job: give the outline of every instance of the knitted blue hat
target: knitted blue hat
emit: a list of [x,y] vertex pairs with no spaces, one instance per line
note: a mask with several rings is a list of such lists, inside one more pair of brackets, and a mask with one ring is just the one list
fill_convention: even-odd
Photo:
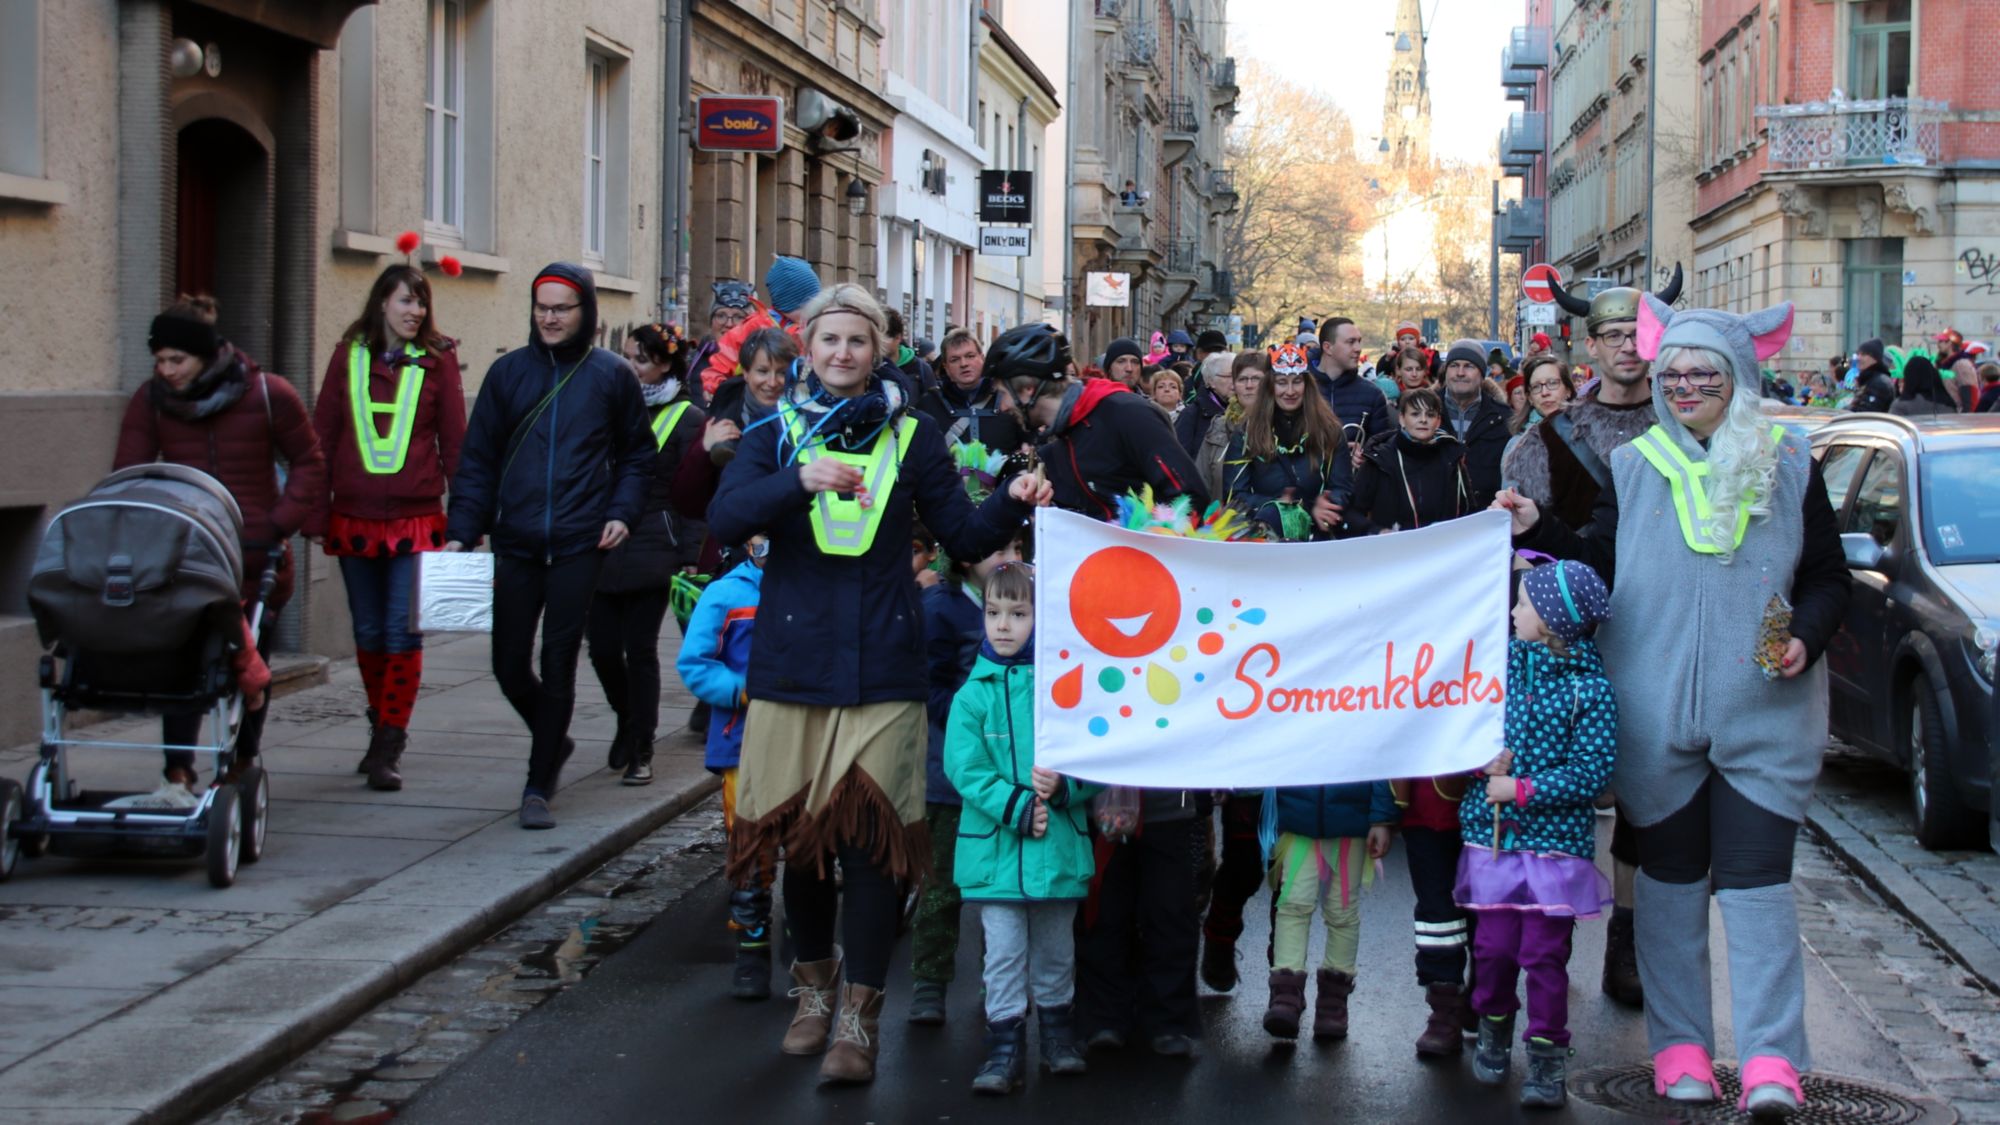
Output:
[[1572,643],[1591,633],[1600,622],[1610,619],[1609,593],[1600,576],[1588,565],[1573,560],[1533,567],[1522,576],[1522,589],[1550,632],[1565,643]]
[[821,288],[820,279],[810,264],[797,257],[777,256],[765,276],[765,288],[773,308],[784,313],[793,313],[817,296]]

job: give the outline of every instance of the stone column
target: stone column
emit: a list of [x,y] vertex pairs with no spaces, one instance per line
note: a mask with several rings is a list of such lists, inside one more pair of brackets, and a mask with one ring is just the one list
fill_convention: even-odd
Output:
[[776,254],[806,257],[806,163],[803,152],[795,148],[786,148],[776,155],[775,232],[773,249]]
[[141,361],[151,320],[173,294],[175,142],[168,105],[171,16],[164,0],[128,0],[118,5],[117,185],[118,197],[118,361],[125,389],[134,390],[150,376],[150,367]]

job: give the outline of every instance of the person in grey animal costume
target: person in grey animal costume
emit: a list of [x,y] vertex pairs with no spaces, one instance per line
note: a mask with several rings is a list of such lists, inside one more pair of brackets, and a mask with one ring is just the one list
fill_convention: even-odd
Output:
[[1589,525],[1575,532],[1517,491],[1504,491],[1494,505],[1512,512],[1517,545],[1591,563],[1613,586],[1613,616],[1598,640],[1622,715],[1613,785],[1638,832],[1637,943],[1657,1092],[1673,1100],[1704,1103],[1720,1097],[1713,1073],[1715,1035],[1709,979],[1709,896],[1716,897],[1724,921],[1736,1043],[1743,1062],[1743,1109],[1761,1116],[1788,1116],[1804,1104],[1797,1073],[1811,1065],[1805,1034],[1803,959],[1790,880],[1794,842],[1817,776],[1828,733],[1826,674],[1818,659],[1838,627],[1851,592],[1834,514],[1805,437],[1771,422],[1759,410],[1759,361],[1777,354],[1792,332],[1790,303],[1742,316],[1714,310],[1676,311],[1649,295],[1636,318],[1641,354],[1652,361],[1657,425],[1610,455],[1612,485],[1600,493]]

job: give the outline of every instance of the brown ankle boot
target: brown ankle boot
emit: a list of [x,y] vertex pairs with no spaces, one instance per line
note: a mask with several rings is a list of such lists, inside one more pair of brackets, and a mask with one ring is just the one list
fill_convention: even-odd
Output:
[[1426,997],[1430,1012],[1425,1029],[1416,1041],[1416,1052],[1423,1057],[1444,1057],[1462,1055],[1463,1041],[1460,1026],[1460,1012],[1464,1002],[1462,988],[1446,983],[1435,983],[1427,986]]
[[1302,971],[1273,969],[1269,976],[1270,999],[1262,1024],[1267,1033],[1282,1039],[1296,1039],[1305,1005],[1304,993],[1306,974]]
[[813,1055],[825,1051],[834,1016],[834,1002],[840,969],[838,958],[812,962],[795,962],[790,970],[797,985],[788,994],[798,1000],[797,1009],[781,1045],[783,1053],[794,1055]]
[[384,725],[378,727],[376,736],[371,742],[367,773],[367,785],[372,790],[388,792],[400,791],[403,783],[398,767],[407,743],[407,733],[403,729]]
[[872,1082],[879,1045],[879,1021],[884,1000],[882,990],[850,983],[842,986],[839,1015],[835,1022],[834,1036],[820,1069],[820,1082],[839,1084],[863,1084]]
[[1348,999],[1354,988],[1355,976],[1334,970],[1322,968],[1318,971],[1312,1035],[1315,1040],[1337,1040],[1346,1038],[1348,1033]]

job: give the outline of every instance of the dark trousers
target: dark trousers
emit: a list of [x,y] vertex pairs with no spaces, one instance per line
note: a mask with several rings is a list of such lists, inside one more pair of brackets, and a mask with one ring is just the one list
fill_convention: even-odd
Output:
[[1688,804],[1654,825],[1637,828],[1639,866],[1652,880],[1683,885],[1708,880],[1714,890],[1744,890],[1789,883],[1799,825],[1748,801],[1719,774],[1712,773]]
[[1525,972],[1528,1021],[1525,1037],[1539,1037],[1564,1046],[1571,1041],[1567,1027],[1568,963],[1575,918],[1501,909],[1482,914],[1474,941],[1475,981],[1471,994],[1472,1009],[1480,1015],[1507,1016],[1521,1008],[1516,992],[1517,977]]
[[955,978],[955,964],[960,938],[962,897],[953,875],[956,842],[962,806],[932,802],[926,804],[926,820],[932,843],[932,868],[924,883],[912,928],[912,975],[917,981],[948,985]]
[[[259,753],[269,703],[268,694],[264,705],[253,712],[245,708],[237,738],[237,760],[246,761]],[[200,738],[205,714],[171,715],[162,717],[162,742],[171,745],[194,746]],[[258,651],[268,664],[271,648],[271,631],[280,607],[267,607],[257,641]],[[166,750],[164,754],[164,767],[169,770],[178,767],[193,771],[196,765],[196,752],[189,750]]]
[[614,594],[598,592],[592,598],[587,634],[590,661],[620,726],[640,753],[650,756],[658,719],[661,685],[658,643],[669,600],[668,588]]
[[1418,983],[1463,985],[1472,920],[1455,902],[1454,891],[1462,842],[1459,833],[1415,827],[1403,831],[1403,842],[1416,903],[1414,908],[1415,960]]
[[1152,1036],[1173,1033],[1198,1037],[1202,1027],[1196,1000],[1196,968],[1200,921],[1196,911],[1192,843],[1201,827],[1195,818],[1145,824],[1138,838],[1114,848],[1101,860],[1095,900],[1078,913],[1076,1016],[1077,1029],[1086,1037],[1104,1029],[1128,1034],[1137,1028]]
[[[496,561],[491,664],[503,694],[531,732],[532,738],[526,790],[546,798],[554,793],[564,756],[564,745],[574,706],[575,675],[593,591],[603,554],[595,550],[547,563],[501,555]],[[540,675],[535,672],[535,631],[541,625]]]
[[[905,888],[882,867],[870,861],[867,844],[841,844],[828,862],[817,865],[788,856],[783,875],[783,891],[787,925],[798,962],[814,962],[835,956],[835,930],[838,923],[845,981],[879,990],[884,988],[901,916]],[[839,863],[840,880],[837,885],[833,865]],[[855,838],[867,840],[873,835],[864,831]]]
[[1210,941],[1235,942],[1244,929],[1243,908],[1264,883],[1266,871],[1258,838],[1261,799],[1253,795],[1232,795],[1221,807],[1220,861],[1215,873],[1207,915],[1204,924],[1204,935]]

